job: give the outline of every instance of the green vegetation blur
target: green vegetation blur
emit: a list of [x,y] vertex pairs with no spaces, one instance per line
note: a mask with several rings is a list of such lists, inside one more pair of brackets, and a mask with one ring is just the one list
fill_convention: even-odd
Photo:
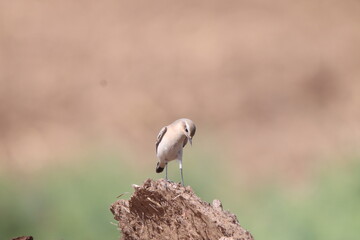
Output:
[[[128,199],[133,191],[131,184],[140,184],[148,178],[159,178],[164,176],[154,173],[155,162],[151,165],[137,166],[129,157],[116,154],[106,154],[97,153],[80,157],[72,164],[65,164],[49,167],[34,174],[15,175],[2,173],[0,180],[0,240],[25,235],[32,235],[35,240],[48,239],[58,240],[77,239],[119,239],[120,234],[109,208],[110,204],[118,200],[117,196],[124,193],[120,198]],[[345,165],[329,167],[325,170],[321,168],[307,187],[290,189],[271,182],[252,187],[245,182],[235,182],[235,171],[229,166],[219,166],[219,157],[213,154],[203,155],[194,153],[184,164],[185,183],[191,186],[203,200],[210,202],[214,199],[221,199],[225,210],[229,210],[237,215],[241,225],[250,231],[256,239],[276,240],[319,239],[333,240],[344,239],[357,239],[360,234],[360,168],[359,159],[355,158]],[[177,163],[173,161],[169,166],[169,177],[177,183],[180,179]]]

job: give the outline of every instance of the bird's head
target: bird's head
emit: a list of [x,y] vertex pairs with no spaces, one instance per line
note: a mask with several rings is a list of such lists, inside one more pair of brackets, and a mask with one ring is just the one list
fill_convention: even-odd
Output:
[[196,127],[192,120],[188,119],[182,119],[182,125],[184,133],[191,145],[192,145],[192,139],[194,136],[196,131]]

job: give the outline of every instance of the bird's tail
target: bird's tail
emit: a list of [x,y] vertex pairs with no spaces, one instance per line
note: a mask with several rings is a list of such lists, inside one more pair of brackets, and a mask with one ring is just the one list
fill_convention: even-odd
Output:
[[156,168],[156,173],[161,173],[164,169],[165,168],[161,167],[159,162],[158,161]]

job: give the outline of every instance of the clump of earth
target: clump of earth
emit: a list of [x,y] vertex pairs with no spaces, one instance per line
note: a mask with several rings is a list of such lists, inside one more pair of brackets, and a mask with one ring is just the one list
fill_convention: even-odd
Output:
[[118,225],[121,231],[123,240],[146,239],[183,239],[232,240],[253,240],[252,235],[240,225],[236,216],[228,211],[224,211],[220,200],[214,200],[212,204],[202,201],[193,191],[190,187],[184,187],[177,183],[171,183],[161,179],[156,181],[149,179],[141,186],[134,185],[135,192],[129,200],[119,200],[112,204],[110,209],[118,223]]

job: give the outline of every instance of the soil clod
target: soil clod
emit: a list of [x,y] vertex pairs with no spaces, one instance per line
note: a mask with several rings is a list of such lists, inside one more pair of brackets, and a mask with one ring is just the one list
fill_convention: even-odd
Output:
[[169,183],[162,179],[156,181],[149,179],[143,185],[135,188],[135,191],[130,200],[119,200],[112,204],[110,209],[118,223],[120,229],[122,233],[122,240],[149,239],[156,239],[160,240],[165,239],[196,239],[217,240],[221,239],[242,240],[253,240],[252,236],[248,231],[241,227],[235,215],[222,209],[222,203],[218,200],[214,200],[212,205],[201,200],[193,191],[190,187],[184,187],[176,183]]

